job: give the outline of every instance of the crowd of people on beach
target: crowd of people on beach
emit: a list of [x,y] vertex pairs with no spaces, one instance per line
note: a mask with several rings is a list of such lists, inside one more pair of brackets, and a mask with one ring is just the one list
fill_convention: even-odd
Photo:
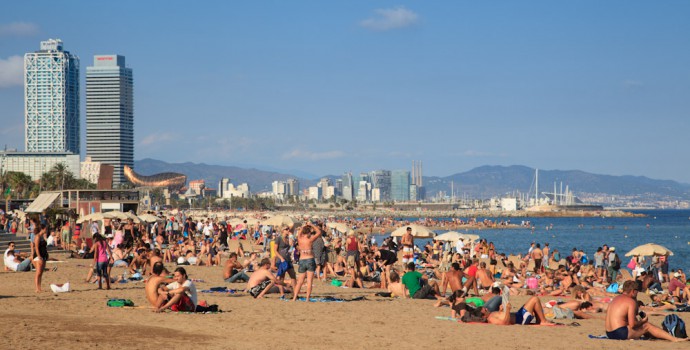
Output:
[[[304,225],[286,226],[266,226],[251,218],[233,224],[229,218],[194,218],[181,212],[164,216],[152,223],[135,223],[133,219],[93,221],[75,225],[66,220],[49,227],[38,217],[28,219],[24,226],[31,244],[30,254],[18,253],[11,241],[4,255],[5,270],[17,271],[35,271],[35,290],[40,293],[42,276],[48,256],[47,247],[49,243],[72,251],[72,257],[92,260],[85,280],[110,290],[111,283],[121,280],[144,280],[146,297],[154,311],[172,310],[190,312],[210,309],[198,297],[196,286],[185,270],[188,265],[218,267],[224,281],[231,284],[244,283],[239,289],[258,300],[273,292],[291,300],[311,300],[314,280],[327,281],[350,288],[376,289],[378,296],[417,299],[434,299],[436,307],[449,306],[451,319],[469,323],[553,325],[560,318],[585,319],[602,319],[608,337],[612,339],[636,339],[644,335],[675,341],[682,340],[647,322],[649,314],[686,309],[690,292],[686,276],[682,270],[669,270],[668,256],[636,257],[624,263],[615,247],[603,245],[590,256],[574,247],[567,255],[545,243],[532,243],[524,255],[510,256],[497,252],[493,243],[483,240],[431,241],[424,245],[417,244],[410,226],[401,237],[388,237],[379,244],[373,235],[407,223],[387,218],[360,220],[333,219],[326,222],[344,224],[349,228],[341,232],[319,219],[303,219]],[[449,225],[496,225],[494,221],[458,220],[445,221],[428,219],[420,223],[431,228]],[[511,304],[511,296],[526,295],[529,299],[519,309]],[[644,305],[637,301],[637,292],[650,294],[653,303]],[[14,220],[3,220],[4,228],[16,234]],[[175,264],[172,274],[166,267]]]

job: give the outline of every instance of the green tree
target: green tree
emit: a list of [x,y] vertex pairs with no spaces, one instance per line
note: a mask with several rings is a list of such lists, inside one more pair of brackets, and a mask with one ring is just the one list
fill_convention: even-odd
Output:
[[11,188],[15,198],[25,198],[31,189],[33,182],[30,176],[24,173],[20,172],[15,172],[11,171],[6,173],[7,178],[7,182],[10,187]]

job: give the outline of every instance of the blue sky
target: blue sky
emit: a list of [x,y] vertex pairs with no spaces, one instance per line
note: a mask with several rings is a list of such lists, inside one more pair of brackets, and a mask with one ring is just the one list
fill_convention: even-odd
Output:
[[294,169],[318,175],[411,167],[412,160],[423,160],[425,175],[445,176],[483,165],[524,165],[545,169],[577,170],[613,175],[640,175],[690,183],[690,20],[690,2],[684,1],[249,1],[238,2],[138,1],[16,1],[0,4],[0,144],[23,149],[22,54],[37,50],[41,39],[62,38],[66,49],[81,57],[82,97],[86,70],[96,54],[124,54],[135,78],[135,159],[148,157],[174,162],[184,161]]

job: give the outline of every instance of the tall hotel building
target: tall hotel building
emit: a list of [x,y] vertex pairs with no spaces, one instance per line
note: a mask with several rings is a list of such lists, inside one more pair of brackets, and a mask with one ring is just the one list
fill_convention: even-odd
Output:
[[79,79],[79,58],[63,50],[63,43],[58,38],[40,42],[40,50],[32,53],[27,53],[24,58],[25,84],[25,152],[58,153],[80,154]]
[[133,84],[132,69],[125,66],[125,57],[118,55],[95,55],[93,66],[87,67],[86,76],[86,138],[87,156],[91,157],[92,161],[114,166],[113,181],[114,186],[125,183],[124,166],[127,165],[133,168],[134,164],[133,95]]

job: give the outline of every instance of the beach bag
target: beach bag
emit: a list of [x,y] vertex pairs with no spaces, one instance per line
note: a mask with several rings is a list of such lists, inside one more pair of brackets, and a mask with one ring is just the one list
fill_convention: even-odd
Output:
[[637,264],[634,258],[633,257],[627,265],[627,268],[631,270],[634,270],[637,266]]
[[134,305],[133,301],[129,299],[112,299],[108,300],[107,305],[109,307],[133,307]]
[[618,283],[613,283],[607,287],[606,290],[609,293],[618,293],[619,286]]
[[675,314],[670,314],[672,315],[667,315],[662,323],[663,330],[667,332],[671,335],[677,338],[688,338],[686,331],[685,322]]
[[581,262],[583,265],[588,263],[589,261],[587,256],[585,255],[583,255],[581,259]]

